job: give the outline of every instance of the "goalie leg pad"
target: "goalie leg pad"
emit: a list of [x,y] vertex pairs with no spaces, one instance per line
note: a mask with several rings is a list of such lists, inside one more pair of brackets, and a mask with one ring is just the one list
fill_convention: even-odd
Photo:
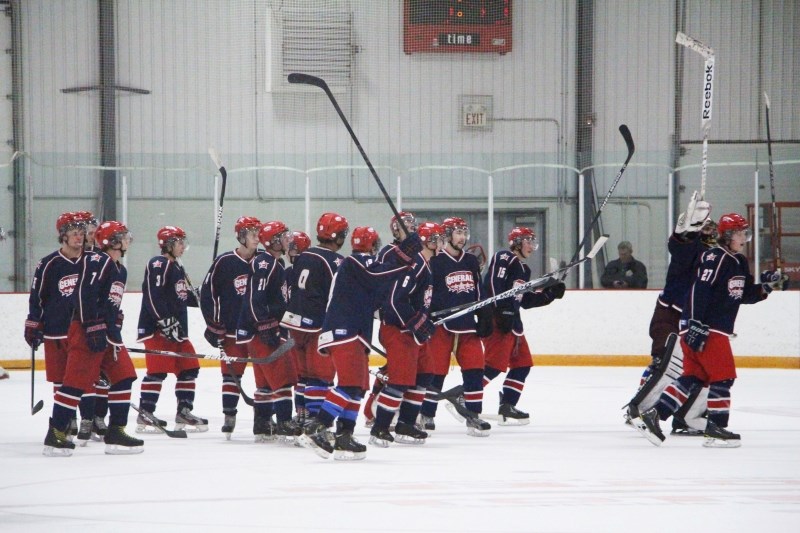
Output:
[[681,376],[683,372],[683,354],[678,343],[678,335],[673,333],[668,336],[665,346],[663,358],[651,367],[650,374],[646,380],[629,403],[631,418],[637,418],[641,412],[645,412],[657,404],[662,393],[668,385]]

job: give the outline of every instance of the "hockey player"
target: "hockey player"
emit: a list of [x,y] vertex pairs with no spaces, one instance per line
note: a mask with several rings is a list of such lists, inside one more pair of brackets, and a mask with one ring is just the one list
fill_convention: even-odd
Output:
[[[70,300],[77,285],[79,261],[84,249],[85,227],[82,219],[73,212],[66,212],[59,216],[56,223],[60,248],[40,260],[36,267],[30,291],[29,304],[29,312],[25,322],[25,340],[35,352],[43,342],[46,379],[53,384],[54,395],[62,385],[67,359],[67,339],[70,322],[71,305]],[[84,442],[88,442],[88,435]]]
[[[237,325],[237,343],[247,346],[248,356],[255,358],[267,357],[286,340],[287,332],[279,325],[286,308],[288,299],[284,268],[281,257],[290,247],[291,232],[282,221],[265,222],[259,232],[259,240],[266,250],[257,254],[250,265],[250,277]],[[303,432],[292,420],[292,388],[297,380],[297,371],[294,359],[288,355],[267,364],[254,364],[253,367],[257,389],[254,396],[255,407],[254,432],[256,442],[265,442],[277,436],[281,440],[292,440]],[[277,425],[272,422],[273,412],[277,420]]]
[[[359,460],[365,457],[366,447],[352,437],[363,393],[368,387],[369,375],[368,368],[373,328],[376,293],[408,270],[413,258],[422,249],[415,233],[400,244],[402,249],[393,246],[384,256],[384,262],[377,262],[376,255],[381,243],[378,234],[372,227],[356,227],[352,233],[351,242],[353,253],[343,261],[334,278],[331,297],[319,340],[319,350],[333,360],[337,376],[337,386],[329,390],[318,414],[302,439],[306,446],[311,446],[323,459],[333,454],[337,460]],[[331,445],[329,429],[333,424],[336,419],[336,432]]]
[[[229,356],[247,357],[247,349],[245,345],[236,345],[236,328],[250,273],[250,263],[256,253],[259,243],[259,234],[262,224],[256,217],[242,216],[237,219],[234,229],[239,245],[236,249],[221,254],[215,258],[202,284],[200,307],[207,326],[204,335],[206,339],[213,347],[217,347]],[[222,384],[222,405],[224,417],[222,431],[229,440],[235,427],[237,411],[240,393],[234,376],[242,377],[247,363],[231,363],[221,362]]]
[[[462,372],[465,407],[477,415],[482,412],[483,376],[485,362],[484,347],[481,339],[490,336],[492,328],[492,312],[488,305],[473,314],[468,314],[443,324],[437,328],[426,348],[433,375],[432,385],[428,390],[421,411],[419,421],[424,430],[435,430],[434,418],[436,413],[437,403],[432,397],[441,390],[450,366],[451,354],[455,355]],[[457,217],[449,217],[442,222],[445,232],[445,248],[430,260],[433,282],[431,310],[436,311],[462,304],[471,304],[483,298],[479,260],[476,256],[463,251],[470,236],[469,227],[464,219]]]
[[[651,351],[652,363],[644,370],[637,393],[630,403],[626,412],[626,422],[654,406],[664,388],[672,382],[675,376],[671,377],[667,371],[673,351],[666,353],[668,340],[673,333],[677,339],[679,323],[686,296],[694,280],[696,269],[702,253],[716,243],[716,223],[708,217],[712,207],[695,192],[692,196],[686,211],[680,215],[675,230],[668,240],[668,248],[671,257],[664,287],[657,299],[649,330],[652,341]],[[704,418],[707,390],[691,412],[691,416],[684,417],[702,391],[698,389],[695,395],[686,402],[680,412],[673,416],[673,434],[684,435],[702,435],[706,422]]]
[[680,408],[693,391],[705,385],[709,387],[707,424],[704,433],[704,447],[737,447],[741,445],[740,435],[727,430],[731,400],[730,391],[736,377],[735,363],[729,341],[734,332],[734,325],[740,304],[752,304],[762,301],[774,290],[787,290],[789,277],[779,271],[763,271],[757,283],[750,273],[747,258],[741,253],[751,236],[749,223],[735,212],[721,216],[718,225],[718,246],[703,253],[693,284],[688,294],[680,320],[681,346],[683,353],[683,375],[665,389],[655,407],[643,412],[641,416],[632,420],[633,426],[657,447],[665,440],[658,420],[665,420]]
[[[186,278],[185,270],[179,261],[188,245],[186,232],[182,228],[170,225],[160,228],[155,235],[162,254],[151,257],[147,264],[142,285],[142,301],[138,324],[138,342],[142,342],[146,349],[195,353],[195,349],[188,337],[188,318],[187,307],[198,307],[199,303]],[[141,384],[140,408],[151,416],[138,415],[136,431],[140,433],[154,433],[159,431],[147,420],[157,420],[162,427],[167,423],[157,419],[154,414],[164,381],[169,373],[176,376],[175,395],[177,399],[177,410],[175,418],[175,430],[186,429],[197,432],[208,432],[208,421],[192,413],[195,395],[195,382],[198,376],[200,365],[197,359],[180,358],[151,354],[145,354],[147,370]]]
[[[107,429],[105,419],[108,413],[108,398],[109,384],[107,378],[101,373],[100,377],[96,383],[93,391],[88,391],[81,399],[79,410],[81,417],[81,421],[76,439],[84,445],[91,438],[98,441],[102,441]],[[79,211],[74,214],[84,225],[85,231],[84,251],[100,251],[95,242],[95,234],[99,223],[97,217],[89,211]]]
[[106,454],[134,454],[143,452],[143,442],[125,433],[130,405],[131,386],[137,375],[120,335],[121,325],[119,311],[128,273],[120,261],[130,245],[130,233],[125,225],[116,221],[106,221],[97,228],[96,241],[103,252],[87,252],[81,256],[77,283],[71,302],[70,313],[73,317],[68,334],[68,354],[63,383],[55,395],[53,411],[43,453],[49,456],[70,456],[75,445],[66,438],[66,432],[83,392],[92,388],[102,369],[111,383],[109,394],[110,425],[105,436]]
[[324,319],[333,277],[344,258],[338,252],[344,244],[348,231],[348,222],[346,218],[335,213],[328,212],[321,215],[316,225],[318,245],[311,247],[296,258],[293,266],[291,294],[287,310],[281,321],[281,325],[291,330],[291,335],[295,342],[294,354],[298,369],[298,382],[304,384],[304,398],[305,416],[309,419],[317,414],[333,382],[335,371],[333,363],[329,357],[323,357],[318,351],[318,339]]
[[[398,216],[409,233],[414,234],[417,229],[417,224],[415,215],[411,212],[407,211],[399,211],[396,215],[391,218],[389,227],[394,240],[379,250],[377,258],[381,261],[385,253],[389,252],[393,246],[397,246],[405,237]],[[375,379],[370,392],[364,405],[365,426],[371,428],[374,422],[375,404],[375,400],[385,384],[385,381],[381,379]],[[376,305],[379,306],[378,315],[380,315],[381,311],[380,307],[386,299],[388,294],[388,287],[382,287],[375,295],[376,301]],[[386,373],[386,364],[378,370],[383,377]]]
[[416,421],[427,389],[431,384],[433,376],[425,362],[419,362],[424,355],[423,347],[433,334],[435,328],[429,317],[432,288],[431,279],[430,260],[440,249],[445,230],[438,224],[427,221],[417,227],[417,233],[423,244],[422,249],[414,258],[412,270],[399,278],[391,285],[386,300],[382,306],[382,321],[380,329],[381,344],[386,348],[388,380],[376,398],[377,409],[369,443],[381,447],[388,447],[395,439],[389,428],[395,414],[399,414],[395,427],[398,443],[423,444],[428,436],[426,432],[416,427]]
[[[310,238],[305,232],[299,231],[293,231],[289,249],[286,255],[289,264],[285,266],[285,272],[287,292],[287,301],[291,299],[291,288],[294,282],[293,275],[294,270],[293,265],[297,257],[311,246],[311,242]],[[304,389],[306,385],[302,382],[298,381],[295,385],[294,390],[294,399],[296,416],[294,420],[301,425],[305,419]],[[297,368],[297,354],[293,348],[289,356],[294,360]]]
[[[507,372],[500,397],[499,416],[503,425],[523,425],[529,423],[529,414],[516,408],[527,377],[534,363],[524,333],[519,310],[545,306],[564,296],[565,284],[560,282],[539,291],[527,292],[512,298],[498,300],[494,305],[494,326],[492,334],[486,340],[486,363],[483,379],[484,388],[493,379],[503,372]],[[531,270],[525,261],[539,246],[533,229],[525,227],[515,227],[508,234],[509,250],[502,250],[494,254],[485,276],[484,284],[489,298],[530,280]]]

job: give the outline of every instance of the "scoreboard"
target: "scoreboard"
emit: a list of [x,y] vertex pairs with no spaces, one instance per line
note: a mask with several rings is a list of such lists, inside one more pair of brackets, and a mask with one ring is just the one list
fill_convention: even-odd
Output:
[[491,52],[503,54],[510,52],[512,44],[512,0],[403,0],[403,28],[404,50],[406,54],[422,52]]

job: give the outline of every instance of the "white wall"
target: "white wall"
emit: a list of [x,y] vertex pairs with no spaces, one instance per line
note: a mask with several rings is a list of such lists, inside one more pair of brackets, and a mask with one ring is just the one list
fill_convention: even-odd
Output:
[[[533,354],[552,355],[648,355],[650,351],[648,327],[658,292],[649,290],[645,291],[569,290],[563,299],[546,307],[524,311],[523,315],[527,338]],[[742,306],[736,324],[738,337],[732,341],[733,353],[738,356],[765,356],[798,357],[800,353],[800,291],[791,291],[772,295],[763,303]],[[27,294],[1,294],[0,308],[6,309],[5,316],[12,317],[7,335],[0,336],[0,360],[24,360],[30,358],[30,350],[23,339],[23,325],[27,310]],[[137,323],[142,293],[127,293],[123,300],[123,308],[126,318],[122,336],[129,346],[143,347],[135,343]],[[215,353],[203,337],[205,326],[199,310],[190,308],[190,337],[197,351],[203,353]]]

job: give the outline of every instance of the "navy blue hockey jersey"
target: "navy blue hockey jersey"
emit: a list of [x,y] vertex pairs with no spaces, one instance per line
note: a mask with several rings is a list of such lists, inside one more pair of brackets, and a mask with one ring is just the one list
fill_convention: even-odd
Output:
[[138,324],[138,342],[151,338],[158,329],[157,321],[171,317],[176,318],[180,324],[180,332],[184,339],[188,337],[188,318],[187,307],[198,307],[198,302],[186,279],[186,274],[182,265],[162,255],[158,255],[150,259],[147,264],[142,285],[142,299]]
[[270,253],[264,252],[257,255],[251,263],[251,274],[240,312],[237,328],[237,342],[249,342],[256,332],[255,323],[269,319],[280,320],[285,312],[288,300],[288,290],[286,285],[285,272],[282,261],[273,257]]
[[50,339],[66,339],[71,319],[71,299],[78,282],[80,257],[73,260],[66,257],[58,250],[39,260],[36,268],[30,290],[28,319],[43,322],[44,337]]
[[699,263],[701,255],[708,247],[701,239],[701,232],[686,233],[685,239],[673,232],[668,241],[668,250],[671,256],[667,271],[665,285],[658,298],[659,304],[665,307],[672,307],[678,311],[682,311],[686,296],[694,280],[696,269]]
[[102,252],[87,252],[82,255],[80,262],[78,283],[76,290],[73,294],[72,303],[75,318],[83,323],[92,320],[103,319],[107,327],[107,336],[110,343],[117,345],[122,345],[121,333],[117,321],[127,279],[127,270],[122,264],[113,260],[106,254]]
[[[462,252],[459,257],[455,257],[446,250],[442,250],[430,260],[433,291],[432,296],[431,311],[437,311],[463,304],[473,303],[483,298],[482,292],[479,261],[475,255]],[[442,324],[446,330],[456,333],[473,333],[477,330],[474,315],[470,313]]]
[[200,307],[206,323],[219,323],[225,326],[227,337],[235,337],[235,333],[243,299],[245,295],[250,274],[250,261],[240,256],[237,251],[233,250],[219,255],[213,262],[205,278],[202,286]]
[[372,340],[376,294],[385,292],[385,288],[400,276],[410,270],[408,266],[399,262],[394,254],[385,254],[382,263],[376,256],[366,253],[353,253],[350,257],[345,258],[335,274],[331,291],[331,297],[319,339],[319,347],[321,351],[326,347],[347,342],[356,338],[369,348]]
[[297,256],[293,266],[293,275],[294,279],[290,289],[291,295],[287,310],[282,319],[282,325],[290,329],[309,332],[317,332],[321,330],[328,302],[330,290],[334,274],[344,258],[337,252],[318,246],[313,246]]
[[756,303],[766,298],[767,294],[760,283],[756,283],[750,273],[748,261],[743,254],[731,252],[721,247],[714,247],[702,254],[700,264],[697,270],[695,279],[687,298],[680,322],[681,334],[688,329],[688,320],[693,319],[709,326],[710,330],[729,335],[734,332],[734,324],[740,305]]
[[397,279],[390,286],[386,300],[382,308],[382,320],[384,324],[396,326],[404,331],[410,331],[404,327],[418,311],[430,313],[432,293],[432,275],[429,263],[420,252],[416,256],[412,269]]

